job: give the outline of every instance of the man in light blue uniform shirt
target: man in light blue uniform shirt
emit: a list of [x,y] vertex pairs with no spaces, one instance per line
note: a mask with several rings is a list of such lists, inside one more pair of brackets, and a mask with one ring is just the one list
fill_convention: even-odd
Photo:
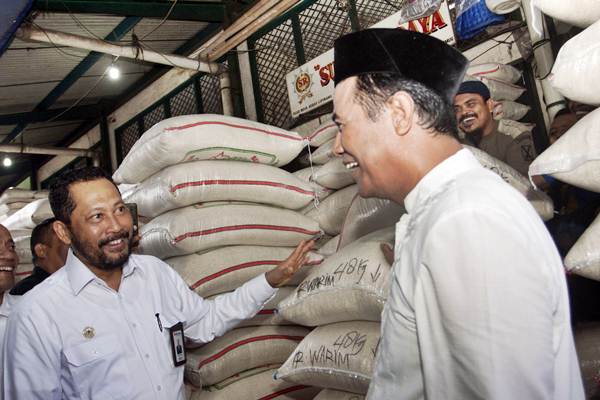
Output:
[[57,220],[53,226],[60,239],[71,247],[65,266],[24,296],[9,317],[3,355],[2,391],[5,399],[18,400],[82,399],[165,400],[184,399],[183,378],[183,354],[179,352],[182,337],[198,343],[206,343],[223,334],[242,320],[254,316],[276,292],[275,288],[285,284],[304,262],[313,242],[302,242],[288,259],[269,272],[251,280],[233,292],[209,301],[192,292],[174,270],[156,257],[131,254],[132,218],[112,180],[101,169],[91,167],[67,172],[50,188],[50,202]]

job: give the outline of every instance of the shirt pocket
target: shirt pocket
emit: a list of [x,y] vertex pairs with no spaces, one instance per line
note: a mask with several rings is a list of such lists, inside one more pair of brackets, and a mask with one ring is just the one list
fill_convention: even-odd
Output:
[[69,370],[72,376],[74,386],[79,390],[81,398],[93,400],[114,399],[129,399],[131,395],[130,381],[127,366],[119,340],[115,335],[105,335],[89,340],[64,349],[63,353]]

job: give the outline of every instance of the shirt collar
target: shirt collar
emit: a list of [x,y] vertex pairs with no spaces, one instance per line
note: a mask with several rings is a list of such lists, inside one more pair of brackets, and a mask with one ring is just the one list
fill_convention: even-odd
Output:
[[[92,281],[99,278],[72,252],[72,249],[69,249],[65,265],[64,267],[66,271],[71,287],[75,295],[78,295],[85,286]],[[132,274],[135,270],[139,268],[136,262],[132,259],[134,255],[130,255],[130,257],[123,267],[122,281],[126,277]]]
[[417,184],[405,198],[404,203],[407,213],[411,214],[419,204],[423,202],[439,188],[448,182],[454,179],[459,175],[466,171],[476,168],[481,168],[481,165],[471,152],[466,149],[462,149],[443,161],[427,173]]

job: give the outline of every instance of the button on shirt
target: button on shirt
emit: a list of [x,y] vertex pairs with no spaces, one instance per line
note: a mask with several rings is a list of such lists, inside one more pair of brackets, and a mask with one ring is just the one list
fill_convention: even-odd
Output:
[[549,234],[537,214],[524,197],[493,173],[482,168],[469,150],[461,150],[432,169],[405,198],[406,214],[397,225],[395,255],[390,293],[382,318],[382,336],[368,396],[369,400],[474,399],[578,400],[585,398],[571,329],[566,282],[561,260]]
[[242,320],[254,316],[276,292],[262,275],[246,283],[235,291],[212,300],[205,300],[193,292],[170,266],[152,256],[132,255],[124,266],[119,292],[114,291],[92,273],[73,253],[69,252],[65,266],[27,294],[12,311],[8,321],[3,356],[4,375],[2,381],[4,398],[13,400],[54,399],[166,399],[184,399],[183,378],[183,366],[174,367],[168,328],[182,321],[187,339],[199,343],[206,343],[223,334]]

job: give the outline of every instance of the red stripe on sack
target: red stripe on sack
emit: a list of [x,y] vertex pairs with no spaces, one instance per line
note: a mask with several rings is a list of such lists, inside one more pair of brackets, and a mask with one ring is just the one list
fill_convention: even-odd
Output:
[[210,363],[218,359],[227,353],[237,348],[250,343],[274,339],[280,339],[287,340],[300,341],[305,338],[301,336],[281,335],[263,335],[242,340],[238,342],[232,344],[228,346],[219,352],[212,356],[203,360],[198,363],[198,369],[205,365]]
[[487,74],[499,71],[500,67],[498,65],[496,68],[488,71],[484,71],[472,74],[473,76],[477,76],[485,74]]
[[257,315],[269,315],[274,314],[276,313],[276,309],[263,309],[258,312]]
[[24,271],[26,272],[21,272],[15,273],[15,276],[26,276],[31,275],[33,271]]
[[164,129],[167,131],[188,129],[194,127],[204,125],[223,125],[236,128],[240,128],[253,131],[264,133],[270,135],[281,137],[292,140],[301,142],[302,138],[266,130],[247,126],[240,125],[218,121],[205,121],[178,126],[177,126]]
[[259,229],[268,230],[282,231],[295,232],[304,234],[312,236],[318,234],[320,231],[311,231],[301,228],[297,227],[281,226],[270,225],[252,224],[253,225],[247,224],[249,225],[238,225],[215,228],[201,231],[191,232],[186,233],[175,238],[175,243],[176,243],[190,237],[202,236],[217,233],[225,232],[227,231]]
[[306,388],[309,386],[303,385],[295,385],[297,386],[292,386],[288,388],[284,389],[281,390],[262,397],[257,400],[268,400],[273,399],[282,395],[285,394],[299,390],[301,390]]
[[314,134],[310,135],[308,139],[311,140],[312,140],[321,133],[327,129],[328,129],[332,127],[336,127],[336,124],[334,123],[331,124],[326,126],[313,133]]
[[277,265],[282,261],[272,260],[265,260],[263,261],[257,261],[249,262],[229,267],[218,272],[205,277],[197,281],[197,282],[190,286],[192,290],[197,288],[205,283],[224,275],[228,273],[236,271],[242,269],[262,265]]
[[266,181],[246,180],[211,180],[187,182],[181,183],[174,186],[170,189],[170,192],[173,193],[181,189],[189,187],[215,185],[248,185],[265,186],[276,187],[285,189],[312,196],[314,195],[314,191],[308,191],[298,187],[275,182]]

